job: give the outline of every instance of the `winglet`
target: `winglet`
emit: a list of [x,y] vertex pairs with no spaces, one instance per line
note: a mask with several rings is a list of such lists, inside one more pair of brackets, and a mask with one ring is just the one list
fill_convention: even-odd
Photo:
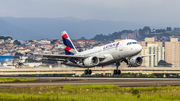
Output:
[[72,42],[66,31],[62,31],[64,32],[61,32],[62,36],[62,39],[65,46],[65,50],[64,48],[65,51],[65,54],[68,55],[74,55],[75,53],[79,53],[78,52]]

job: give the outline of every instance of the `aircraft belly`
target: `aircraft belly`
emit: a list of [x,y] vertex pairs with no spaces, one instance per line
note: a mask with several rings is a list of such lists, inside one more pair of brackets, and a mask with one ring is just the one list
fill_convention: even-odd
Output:
[[121,59],[117,54],[117,52],[114,52],[110,54],[106,54],[104,55],[105,59],[101,61],[100,61],[98,66],[101,66],[114,63],[115,61],[116,63],[116,61]]
[[116,62],[117,61],[112,60],[114,61],[103,62],[105,63],[100,63],[96,66],[103,66],[112,64]]
[[[72,63],[73,62],[71,62],[64,63],[65,65],[77,67],[82,68],[87,68],[87,67],[80,64]],[[94,66],[93,65],[93,67],[94,67]]]
[[110,54],[106,54],[104,55],[105,59],[101,61],[99,62],[102,63],[103,63],[114,60],[114,57]]

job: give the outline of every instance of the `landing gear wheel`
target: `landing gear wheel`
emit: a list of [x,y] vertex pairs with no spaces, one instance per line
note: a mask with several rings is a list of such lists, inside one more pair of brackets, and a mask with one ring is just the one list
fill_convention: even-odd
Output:
[[90,69],[89,71],[89,75],[91,75],[92,71]]
[[117,70],[114,70],[114,75],[118,74],[117,73]]
[[121,74],[121,70],[117,70],[117,74],[120,75]]
[[88,74],[88,70],[85,70],[84,73],[86,76]]
[[85,70],[84,73],[86,76],[87,74],[91,75],[92,71],[93,70]]
[[114,75],[120,75],[121,74],[121,70],[114,70]]

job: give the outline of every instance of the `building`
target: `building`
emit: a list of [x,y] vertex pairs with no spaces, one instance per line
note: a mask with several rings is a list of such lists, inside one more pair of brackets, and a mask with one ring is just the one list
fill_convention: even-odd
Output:
[[17,51],[22,54],[27,53],[31,51],[30,49],[21,49]]
[[143,60],[142,66],[147,67],[153,67],[158,66],[158,62],[161,60],[164,60],[164,55],[165,53],[164,48],[162,42],[158,42],[154,41],[154,38],[145,38],[145,41],[143,41],[139,42],[143,48],[140,54],[138,55],[144,55],[153,54],[157,54],[154,56],[144,57]]
[[42,40],[39,40],[38,43],[41,44],[51,44],[51,41],[45,40],[46,39]]
[[172,38],[171,37],[170,42],[165,42],[165,61],[169,63],[173,64],[174,67],[180,67],[180,42],[178,42],[178,38]]
[[147,46],[144,46],[140,54],[141,55],[156,54],[155,56],[148,56],[143,58],[143,61],[142,66],[147,67],[153,67],[158,66],[158,62],[161,60],[164,60],[164,47],[159,47],[158,44],[155,43],[151,44],[148,43]]
[[4,43],[4,39],[0,39],[0,44]]
[[154,36],[153,38],[145,38],[145,41],[138,42],[140,43],[142,47],[145,47],[149,44],[158,44],[159,47],[163,47],[163,43],[161,42],[155,41],[155,40]]

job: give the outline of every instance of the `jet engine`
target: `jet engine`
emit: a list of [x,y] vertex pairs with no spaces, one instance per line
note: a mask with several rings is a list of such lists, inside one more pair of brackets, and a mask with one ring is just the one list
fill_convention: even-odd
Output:
[[97,56],[92,56],[90,57],[89,57],[85,59],[84,60],[83,62],[84,66],[89,66],[87,67],[95,66],[99,64],[99,58],[95,57]]
[[133,67],[137,67],[141,65],[143,61],[143,59],[141,57],[137,56],[133,57],[132,56],[130,60],[129,61],[131,66]]

